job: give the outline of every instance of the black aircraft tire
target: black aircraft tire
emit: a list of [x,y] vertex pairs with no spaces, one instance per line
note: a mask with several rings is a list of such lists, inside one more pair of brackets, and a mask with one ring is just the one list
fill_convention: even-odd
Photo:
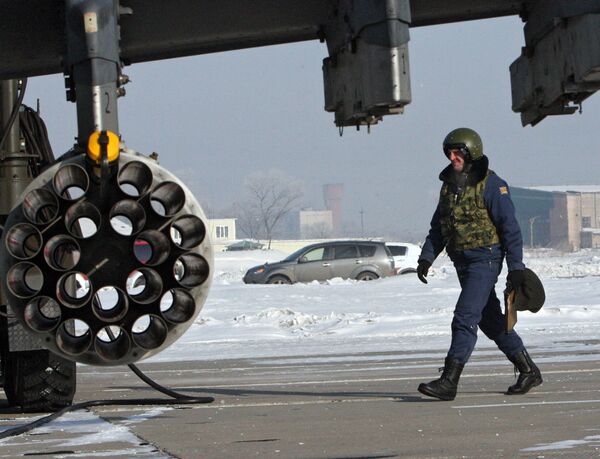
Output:
[[72,404],[76,388],[76,366],[75,362],[60,357],[45,349],[17,352],[9,352],[8,331],[8,324],[5,316],[6,308],[2,305],[0,310],[0,360],[2,377],[0,381],[4,389],[9,406],[24,412],[54,412]]
[[3,352],[2,361],[4,380],[4,390],[10,406],[17,407],[23,412],[53,412],[72,404],[76,386],[76,363],[65,359],[45,350],[34,350],[14,353]]

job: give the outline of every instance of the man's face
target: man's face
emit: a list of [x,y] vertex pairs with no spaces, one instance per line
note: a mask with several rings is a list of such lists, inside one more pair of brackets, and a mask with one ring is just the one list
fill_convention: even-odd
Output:
[[465,162],[465,154],[462,150],[458,149],[452,149],[448,151],[448,157],[452,165],[453,169],[457,172],[462,172],[464,168]]

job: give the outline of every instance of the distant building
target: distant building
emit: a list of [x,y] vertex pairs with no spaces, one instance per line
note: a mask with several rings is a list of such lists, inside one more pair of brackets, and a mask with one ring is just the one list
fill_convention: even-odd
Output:
[[334,231],[333,218],[333,214],[331,210],[301,210],[299,213],[299,219],[300,239],[326,238],[331,237]]
[[581,232],[581,248],[600,248],[600,229],[596,228],[583,228]]
[[236,239],[236,218],[224,218],[222,219],[208,219],[208,224],[209,228],[207,229],[210,235],[213,244],[220,244],[228,242]]
[[563,250],[576,251],[582,248],[600,248],[600,186],[541,186],[528,188],[511,187],[511,192],[517,215],[522,232],[525,245],[532,247],[552,247]]
[[333,236],[338,236],[341,234],[342,226],[342,203],[344,192],[344,184],[325,184],[323,187],[323,193],[325,208],[331,212],[333,229]]
[[511,187],[511,196],[515,206],[517,219],[519,223],[522,233],[524,245],[531,247],[551,247],[550,222],[550,212],[554,205],[554,198],[552,193],[528,188]]

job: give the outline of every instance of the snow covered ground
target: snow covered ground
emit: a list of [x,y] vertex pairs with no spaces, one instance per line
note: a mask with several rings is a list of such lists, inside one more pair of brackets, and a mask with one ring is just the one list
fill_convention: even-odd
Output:
[[[126,457],[165,459],[171,457],[160,452],[152,445],[146,442],[142,442],[136,435],[132,433],[129,427],[160,415],[172,409],[168,407],[160,407],[150,409],[137,415],[132,415],[118,423],[112,423],[89,411],[70,412],[50,423],[36,429],[34,435],[13,437],[0,440],[0,458],[15,458],[13,454],[5,454],[1,447],[20,448],[25,450],[23,456],[40,456],[57,458]],[[13,418],[18,424],[31,422],[36,419],[29,416]],[[82,447],[91,446],[97,447],[98,451],[75,452]],[[68,438],[61,438],[60,434],[67,433]]]
[[[245,252],[220,252],[216,254],[213,286],[205,306],[195,322],[179,341],[149,361],[195,360],[252,357],[342,354],[346,353],[418,350],[443,355],[450,342],[450,324],[455,303],[460,291],[454,268],[448,258],[440,257],[433,266],[428,285],[421,284],[413,273],[369,282],[334,279],[325,284],[263,285],[245,285],[241,280],[248,267],[284,258],[286,254],[275,251],[249,251]],[[588,250],[572,254],[562,254],[547,249],[525,253],[525,263],[541,277],[546,289],[547,301],[538,314],[520,313],[517,329],[528,346],[557,349],[578,347],[585,339],[597,346],[600,320],[600,251]],[[481,332],[477,349],[494,350],[494,345]],[[506,270],[504,270],[496,288],[498,296],[502,299]]]
[[[246,270],[254,265],[283,258],[286,254],[273,251],[221,252],[216,254],[213,286],[204,309],[184,336],[167,350],[153,357],[148,361],[209,360],[233,358],[280,357],[275,364],[284,364],[301,355],[304,363],[330,360],[355,362],[368,359],[362,352],[376,352],[379,360],[419,355],[443,358],[450,342],[450,323],[459,288],[454,269],[447,257],[438,258],[431,271],[428,285],[423,284],[412,274],[366,282],[336,279],[324,284],[268,285],[245,285],[241,280]],[[561,254],[550,251],[534,251],[526,254],[525,263],[540,275],[546,288],[547,302],[538,314],[520,313],[517,328],[529,347],[552,351],[552,362],[562,359],[558,351],[599,348],[600,319],[600,251],[584,251],[574,254]],[[127,427],[159,415],[168,407],[159,407],[127,418],[118,423],[111,423],[90,412],[70,413],[35,432],[47,437],[14,437],[0,441],[0,448],[23,446],[31,455],[50,450],[66,451],[69,457],[88,457],[90,453],[76,452],[85,447],[96,451],[95,456],[144,457],[160,458],[166,456],[133,434]],[[539,446],[528,451],[542,451],[546,448],[571,448],[583,442],[596,442],[597,436]],[[499,354],[493,343],[480,335],[476,354]],[[497,293],[501,298],[506,271],[497,286]],[[15,424],[32,420],[15,418]],[[581,353],[576,359],[587,359],[586,353]],[[61,438],[68,431],[69,439]],[[568,357],[571,361],[575,354],[569,353]],[[68,457],[57,453],[53,457]]]

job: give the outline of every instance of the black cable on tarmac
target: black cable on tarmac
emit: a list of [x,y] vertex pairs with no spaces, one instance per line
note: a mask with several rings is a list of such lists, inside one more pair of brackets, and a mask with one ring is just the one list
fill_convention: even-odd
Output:
[[138,367],[133,364],[127,366],[143,381],[156,390],[172,398],[172,400],[168,399],[155,398],[143,399],[116,399],[96,400],[86,401],[71,405],[51,414],[24,425],[16,427],[0,432],[0,439],[2,439],[22,434],[42,426],[67,413],[92,407],[113,405],[117,406],[140,405],[163,406],[193,404],[205,404],[214,402],[214,398],[205,396],[201,397],[191,396],[176,392],[157,383],[142,372]]

